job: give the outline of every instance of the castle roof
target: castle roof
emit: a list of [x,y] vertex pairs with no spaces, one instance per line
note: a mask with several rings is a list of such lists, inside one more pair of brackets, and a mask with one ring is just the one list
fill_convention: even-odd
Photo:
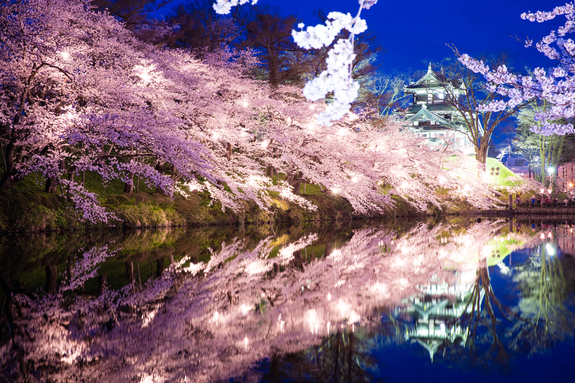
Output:
[[430,110],[426,104],[423,104],[419,109],[419,111],[412,116],[405,120],[410,122],[419,121],[434,121],[441,125],[449,127],[452,123],[438,115],[434,111]]
[[442,87],[442,80],[440,80],[441,75],[438,74],[431,69],[431,63],[429,63],[428,70],[426,74],[416,82],[406,86],[405,91],[410,94],[410,90],[423,89],[427,89],[433,87]]

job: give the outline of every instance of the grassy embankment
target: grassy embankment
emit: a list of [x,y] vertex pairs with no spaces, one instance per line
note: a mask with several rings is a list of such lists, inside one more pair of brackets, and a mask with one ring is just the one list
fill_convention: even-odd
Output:
[[[146,186],[144,182],[140,182],[138,193],[124,194],[124,183],[120,181],[113,181],[104,186],[101,178],[96,174],[86,173],[86,188],[97,195],[99,200],[107,210],[114,213],[118,219],[112,222],[114,226],[135,228],[142,227],[197,226],[214,225],[246,225],[273,222],[290,224],[315,221],[329,222],[338,221],[349,221],[355,218],[352,207],[347,200],[339,196],[326,193],[317,185],[308,184],[300,190],[302,195],[318,207],[318,211],[309,211],[282,199],[276,194],[272,195],[273,205],[268,211],[261,210],[254,201],[244,201],[244,210],[240,213],[235,213],[228,209],[224,213],[219,202],[213,202],[207,192],[193,192],[186,198],[177,195],[172,199]],[[44,192],[45,179],[36,175],[29,175],[8,190],[0,190],[0,231],[31,231],[74,230],[96,227],[87,225],[79,219],[70,202],[58,194],[51,194]],[[396,207],[388,212],[389,217],[412,215],[417,213],[403,201],[399,201]]]
[[[106,186],[97,174],[86,173],[86,188],[97,194],[101,203],[119,218],[111,223],[118,227],[158,227],[183,226],[227,225],[231,224],[246,225],[273,222],[277,223],[296,224],[304,222],[344,222],[359,218],[353,214],[353,209],[347,200],[339,196],[327,193],[319,186],[310,184],[301,187],[300,193],[318,207],[318,211],[309,211],[272,194],[273,206],[267,211],[262,210],[252,201],[244,202],[244,212],[236,213],[229,210],[222,211],[220,202],[212,202],[207,192],[192,193],[186,198],[179,196],[172,199],[146,186],[144,182],[140,182],[138,193],[123,194],[124,184],[120,181],[112,181]],[[30,175],[10,189],[0,191],[0,231],[18,231],[75,230],[89,227],[79,219],[68,200],[58,195],[44,192],[45,179],[36,175]],[[464,200],[453,200],[447,189],[438,189],[437,192],[446,207],[442,209],[430,207],[429,215],[459,214],[474,209]],[[400,196],[393,195],[395,205],[389,208],[380,218],[392,219],[420,214]],[[506,185],[506,178],[515,175],[495,159],[488,159],[487,168],[500,167],[499,176],[493,181],[500,185]],[[507,195],[503,192],[501,198],[506,201]]]

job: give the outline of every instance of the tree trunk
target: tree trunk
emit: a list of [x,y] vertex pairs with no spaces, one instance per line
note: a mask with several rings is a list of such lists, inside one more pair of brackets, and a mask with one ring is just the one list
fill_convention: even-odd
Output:
[[270,383],[280,383],[281,381],[280,371],[279,364],[279,358],[278,356],[275,352],[272,357],[271,363],[270,366]]
[[488,148],[488,144],[484,144],[483,140],[479,147],[476,147],[476,160],[481,163],[483,168],[482,171],[486,172],[486,163]]
[[156,272],[156,276],[157,278],[161,277],[162,274],[164,270],[164,258],[161,258],[156,260],[157,269]]
[[57,266],[53,265],[48,265],[45,267],[46,279],[46,289],[47,293],[51,294],[55,294],[57,290],[57,277],[58,275],[57,270]]
[[346,382],[351,383],[351,377],[352,367],[353,361],[352,363],[354,338],[353,333],[348,333],[349,337],[348,352],[348,378]]
[[293,188],[292,192],[297,195],[300,195],[301,184],[303,181],[303,179],[300,172],[296,172],[295,174],[289,176],[288,181],[288,182],[292,187]]
[[101,296],[103,293],[105,284],[107,277],[107,273],[102,273],[104,274],[98,275],[98,285],[97,296]]
[[128,278],[129,283],[133,285],[135,281],[134,270],[133,266],[133,262],[129,261],[131,262],[125,262],[126,274],[127,280]]
[[134,190],[134,188],[133,175],[130,181],[131,182],[126,182],[124,186],[124,193],[127,194],[132,194]]
[[278,67],[276,53],[273,48],[268,48],[268,54],[269,74],[269,78],[270,84],[272,88],[277,88],[279,84],[278,75]]
[[338,330],[336,334],[335,357],[334,355],[334,382],[339,382],[338,371],[339,373],[339,358],[340,344],[340,340],[341,332]]
[[56,177],[48,177],[46,178],[45,191],[47,193],[52,193],[50,194],[56,193],[58,184]]
[[70,284],[74,276],[74,266],[73,264],[74,260],[73,256],[70,256],[67,261],[67,274],[68,284]]
[[6,148],[5,161],[5,172],[0,180],[0,189],[6,189],[12,187],[12,176],[15,172],[14,158],[15,152],[15,146],[12,139],[8,144]]
[[326,248],[325,252],[324,257],[326,257],[330,255],[332,251],[332,248],[331,243],[326,243]]

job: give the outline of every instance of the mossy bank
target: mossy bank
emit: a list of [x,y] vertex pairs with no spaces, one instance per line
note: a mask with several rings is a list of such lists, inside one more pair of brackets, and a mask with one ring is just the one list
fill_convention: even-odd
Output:
[[[101,228],[108,226],[130,228],[142,228],[188,226],[227,225],[246,225],[268,223],[300,224],[306,222],[345,222],[369,217],[355,215],[352,207],[346,199],[338,196],[323,194],[305,195],[318,209],[314,211],[307,210],[280,198],[272,198],[273,204],[267,211],[259,208],[254,201],[245,201],[243,211],[238,213],[227,209],[223,211],[219,202],[211,200],[206,193],[193,193],[186,198],[179,196],[173,198],[157,193],[140,192],[131,194],[109,194],[101,199],[102,205],[117,218],[106,224],[95,225],[84,222],[66,199],[55,194],[50,194],[35,190],[2,190],[0,194],[0,232],[11,232],[62,231]],[[400,216],[418,216],[418,212],[403,201],[398,200],[394,207],[379,217],[393,219]]]

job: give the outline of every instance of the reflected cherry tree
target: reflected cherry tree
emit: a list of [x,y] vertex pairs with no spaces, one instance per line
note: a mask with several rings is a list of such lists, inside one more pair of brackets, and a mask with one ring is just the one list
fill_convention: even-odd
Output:
[[[211,249],[209,259],[203,262],[190,255],[172,259],[162,271],[136,287],[135,277],[126,272],[129,282],[121,289],[109,289],[105,279],[96,295],[74,294],[90,278],[95,278],[94,265],[112,256],[120,257],[121,247],[95,247],[85,250],[76,260],[74,273],[52,293],[39,296],[16,289],[11,290],[9,308],[10,335],[0,349],[0,360],[6,376],[28,380],[56,379],[63,380],[212,381],[240,375],[247,380],[258,378],[256,363],[267,359],[279,367],[279,358],[306,350],[302,357],[319,367],[317,379],[327,378],[340,382],[352,374],[358,382],[373,366],[367,355],[366,333],[380,326],[380,307],[402,307],[408,298],[435,284],[443,284],[447,290],[458,293],[450,284],[455,275],[482,275],[482,268],[494,254],[494,238],[505,242],[508,250],[529,246],[540,239],[525,233],[500,233],[507,223],[501,221],[485,221],[464,227],[445,224],[434,225],[418,224],[402,235],[381,225],[354,230],[346,242],[325,243],[323,254],[307,252],[321,244],[317,233],[310,233],[283,243],[272,235],[249,245],[246,238],[232,238]],[[447,331],[438,321],[431,331],[439,333]]]

